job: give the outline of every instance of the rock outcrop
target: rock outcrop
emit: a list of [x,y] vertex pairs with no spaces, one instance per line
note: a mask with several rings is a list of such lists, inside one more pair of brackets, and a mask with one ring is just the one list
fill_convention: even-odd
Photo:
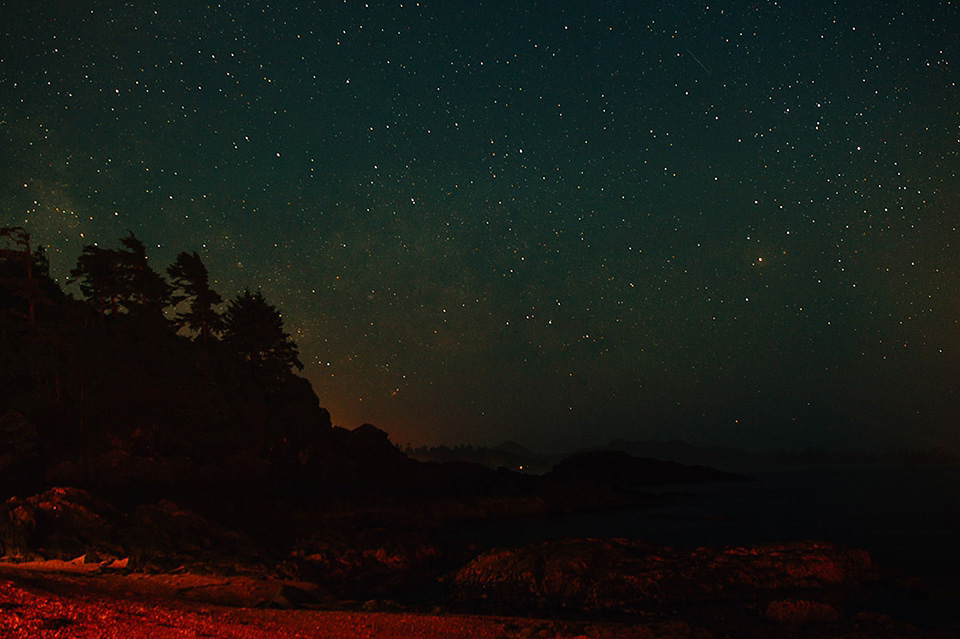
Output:
[[0,506],[0,556],[28,559],[71,559],[94,550],[110,554],[121,552],[113,537],[114,527],[124,516],[112,506],[92,496],[84,490],[62,487],[54,487],[40,494],[25,498],[13,497]]
[[638,611],[666,603],[725,600],[742,596],[746,592],[777,593],[853,585],[870,577],[872,565],[868,552],[831,543],[799,542],[681,551],[626,539],[577,539],[544,542],[516,549],[492,550],[482,554],[450,577],[457,599],[462,602],[486,602],[499,609],[572,609],[590,611]]
[[16,560],[70,560],[84,556],[89,563],[128,558],[124,565],[137,570],[168,570],[187,565],[206,571],[222,572],[236,566],[238,559],[250,562],[257,554],[248,539],[210,519],[168,500],[149,505],[142,505],[128,515],[81,489],[69,487],[54,487],[40,494],[25,498],[12,498],[0,506],[0,556]]

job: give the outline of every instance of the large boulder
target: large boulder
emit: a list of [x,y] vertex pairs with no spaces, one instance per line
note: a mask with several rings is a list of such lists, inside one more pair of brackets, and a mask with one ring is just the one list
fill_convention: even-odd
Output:
[[123,519],[123,515],[113,507],[80,489],[67,487],[54,487],[40,494],[25,498],[15,497],[8,499],[0,508],[0,556],[28,559],[71,559],[90,551],[117,556],[121,551],[114,537],[115,526]]
[[709,548],[681,551],[626,539],[576,539],[543,542],[514,549],[492,550],[482,554],[450,577],[457,599],[463,602],[488,602],[505,609],[573,609],[595,611],[640,610],[668,602],[724,600],[751,591],[778,592],[821,588],[859,583],[869,575],[872,567],[868,552],[828,543],[797,542],[717,549]]
[[249,560],[255,553],[252,542],[244,536],[196,512],[165,499],[155,504],[138,506],[118,535],[135,568],[147,570],[167,570],[186,565],[209,572],[233,571],[238,561]]
[[356,531],[344,531],[338,534],[331,530],[319,531],[313,536],[299,539],[292,554],[298,570],[297,576],[318,583],[348,599],[373,595],[382,596],[424,587],[443,571],[444,553],[442,549],[423,535],[414,531],[404,532],[380,528],[366,528]]
[[166,570],[186,565],[212,572],[231,570],[241,562],[248,561],[256,555],[251,542],[245,537],[202,515],[167,500],[137,507],[132,514],[126,514],[80,488],[57,487],[27,498],[13,497],[0,506],[0,556],[21,560],[68,560],[85,555],[88,562],[129,557],[131,569]]
[[803,625],[817,623],[835,623],[843,620],[843,613],[837,606],[823,602],[798,599],[773,600],[767,607],[764,616],[768,619],[784,624],[797,625]]

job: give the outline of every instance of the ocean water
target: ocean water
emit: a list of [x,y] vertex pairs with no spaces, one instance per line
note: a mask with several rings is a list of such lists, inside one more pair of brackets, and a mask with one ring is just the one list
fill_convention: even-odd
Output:
[[789,469],[748,473],[756,481],[715,483],[660,487],[656,492],[673,494],[677,500],[671,506],[595,513],[524,526],[487,529],[478,540],[495,545],[508,545],[564,537],[628,537],[683,548],[711,545],[730,545],[808,539],[830,541],[867,549],[880,566],[906,571],[960,573],[960,465],[872,465],[868,466]]

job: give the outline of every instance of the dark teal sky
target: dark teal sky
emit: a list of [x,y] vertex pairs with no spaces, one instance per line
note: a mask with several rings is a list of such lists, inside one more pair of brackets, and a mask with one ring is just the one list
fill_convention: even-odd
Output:
[[545,450],[624,437],[765,448],[960,446],[960,107],[957,3],[729,2],[221,2],[51,2],[5,2],[0,10],[0,223],[24,225],[51,250],[54,273],[64,277],[85,243],[115,244],[129,228],[145,241],[159,270],[183,250],[199,250],[224,297],[259,285],[300,343],[306,374],[340,426],[374,422],[400,443],[495,443],[508,438]]

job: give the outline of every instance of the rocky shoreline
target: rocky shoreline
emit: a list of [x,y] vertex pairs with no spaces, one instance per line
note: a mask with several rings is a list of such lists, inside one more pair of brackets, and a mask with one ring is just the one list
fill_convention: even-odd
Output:
[[[948,616],[960,601],[960,590],[953,584],[888,575],[873,565],[865,551],[812,542],[678,552],[632,540],[578,540],[542,543],[513,549],[489,550],[442,578],[443,592],[432,601],[413,604],[390,599],[344,600],[316,583],[284,579],[270,571],[212,575],[199,566],[161,573],[134,572],[121,564],[48,561],[0,564],[0,630],[9,637],[62,636],[178,636],[204,628],[200,636],[233,637],[429,636],[510,638],[553,637],[620,639],[625,637],[704,639],[730,637],[948,638],[956,636],[958,624]],[[877,593],[885,589],[892,595],[939,604],[941,617],[912,623],[882,611]]]
[[[640,508],[669,503],[671,495],[646,493],[643,487],[665,482],[742,481],[746,478],[710,469],[597,452],[574,456],[540,477],[471,464],[415,462],[395,448],[383,432],[369,426],[352,431],[333,430],[322,448],[306,449],[292,461],[234,457],[203,463],[186,458],[143,457],[123,450],[55,466],[47,474],[48,488],[32,496],[12,496],[0,505],[0,579],[9,593],[0,604],[23,620],[22,628],[47,628],[26,602],[63,598],[54,607],[78,611],[70,623],[79,633],[84,606],[121,607],[148,600],[179,618],[201,605],[259,614],[274,610],[365,615],[405,615],[412,619],[450,618],[465,629],[480,618],[510,616],[490,637],[855,637],[955,637],[960,625],[950,613],[960,604],[960,587],[956,578],[894,574],[875,564],[866,551],[820,540],[678,550],[633,539],[562,539],[504,547],[487,546],[455,533],[490,524],[524,526],[607,509]],[[231,630],[213,636],[262,636]],[[369,636],[405,636],[393,629]],[[445,636],[483,636],[490,628],[486,630]]]
[[[362,615],[406,615],[413,619],[451,618],[462,624],[508,614],[509,618],[491,637],[559,636],[608,638],[625,637],[955,637],[960,625],[950,614],[960,603],[960,585],[952,578],[894,574],[874,564],[867,551],[814,541],[679,550],[628,539],[565,539],[497,549],[444,541],[427,530],[406,526],[360,525],[358,517],[327,512],[326,528],[311,520],[285,554],[258,544],[256,539],[167,500],[126,513],[80,489],[60,487],[29,498],[12,498],[0,508],[0,536],[8,557],[0,567],[0,606],[16,611],[23,628],[47,628],[22,600],[62,599],[58,609],[77,610],[76,617],[65,616],[81,635],[83,608],[92,605],[123,608],[147,600],[181,620],[194,605],[251,612],[254,616],[279,609]],[[224,630],[216,636],[262,636]],[[368,636],[405,636],[392,629]],[[483,636],[475,629],[447,636]],[[336,636],[320,632],[303,634],[297,636]],[[8,636],[43,636],[15,633],[10,625]]]

